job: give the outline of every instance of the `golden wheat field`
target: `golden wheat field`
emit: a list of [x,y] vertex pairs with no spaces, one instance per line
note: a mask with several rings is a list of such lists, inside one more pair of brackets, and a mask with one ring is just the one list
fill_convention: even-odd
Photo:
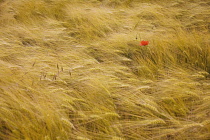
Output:
[[[210,0],[0,0],[0,140],[210,140],[210,6]],[[148,45],[140,45],[140,41],[149,41]]]

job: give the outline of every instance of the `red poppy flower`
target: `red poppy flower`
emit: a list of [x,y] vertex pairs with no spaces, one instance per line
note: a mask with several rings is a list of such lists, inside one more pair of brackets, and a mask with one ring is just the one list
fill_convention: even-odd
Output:
[[140,46],[145,46],[149,44],[149,41],[141,41],[140,44]]

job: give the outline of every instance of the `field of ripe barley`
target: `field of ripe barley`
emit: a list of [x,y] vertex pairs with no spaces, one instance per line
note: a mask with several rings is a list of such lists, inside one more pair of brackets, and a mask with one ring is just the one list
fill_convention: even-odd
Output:
[[210,135],[210,4],[209,0],[0,0],[0,140],[210,140]]

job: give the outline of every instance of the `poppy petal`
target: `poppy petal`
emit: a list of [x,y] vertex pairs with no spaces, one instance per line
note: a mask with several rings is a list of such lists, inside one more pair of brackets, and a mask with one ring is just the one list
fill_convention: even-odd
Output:
[[140,44],[140,46],[145,46],[149,44],[149,41],[141,41]]

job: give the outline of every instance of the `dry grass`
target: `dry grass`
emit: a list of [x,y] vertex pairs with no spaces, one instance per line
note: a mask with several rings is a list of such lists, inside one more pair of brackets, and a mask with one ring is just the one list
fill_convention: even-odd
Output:
[[[32,139],[37,140],[65,140],[69,139],[78,140],[137,140],[141,139],[166,140],[194,139],[203,140],[210,139],[210,86],[209,82],[210,62],[210,36],[209,31],[210,13],[208,0],[167,1],[145,0],[140,1],[136,0],[91,0],[87,1],[81,0],[18,0],[14,1],[6,0],[0,0],[0,64],[0,140]],[[147,46],[139,46],[139,40],[147,40],[151,43]]]

